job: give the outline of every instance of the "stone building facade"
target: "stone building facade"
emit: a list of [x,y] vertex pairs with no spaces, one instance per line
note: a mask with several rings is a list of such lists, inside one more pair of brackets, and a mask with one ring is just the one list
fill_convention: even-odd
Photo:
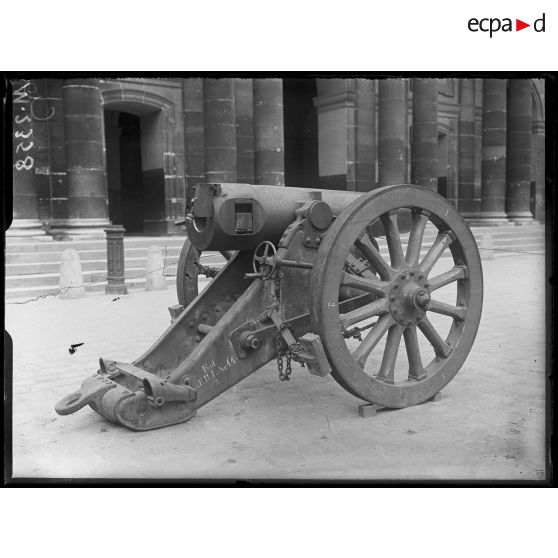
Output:
[[395,79],[339,78],[210,78],[36,79],[13,81],[13,221],[8,236],[75,238],[104,236],[104,226],[121,223],[129,234],[178,234],[174,221],[184,217],[187,189],[200,182],[238,182],[367,191],[384,185],[409,182],[439,191],[473,224],[521,224],[544,220],[545,147],[544,80],[524,79],[399,78]]

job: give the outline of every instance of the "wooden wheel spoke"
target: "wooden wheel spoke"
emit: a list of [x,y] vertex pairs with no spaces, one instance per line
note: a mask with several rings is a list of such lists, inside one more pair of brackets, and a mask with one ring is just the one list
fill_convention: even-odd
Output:
[[391,264],[391,268],[400,269],[403,264],[404,258],[400,235],[398,224],[398,214],[394,212],[388,214],[382,215],[381,219],[386,235],[386,240],[390,256]]
[[378,250],[373,245],[364,242],[359,239],[356,240],[355,245],[361,252],[365,258],[369,261],[373,268],[378,274],[382,280],[386,281],[390,279],[394,272],[387,262],[383,258]]
[[377,279],[368,277],[366,278],[344,272],[342,276],[341,283],[342,286],[353,288],[382,296],[386,296],[386,290],[390,283],[378,281]]
[[457,266],[446,272],[434,277],[429,279],[430,289],[432,291],[436,290],[457,280],[466,278],[466,272],[465,267]]
[[373,245],[375,245],[376,241],[374,236],[373,233],[372,226],[370,225],[366,227],[365,231],[369,242]]
[[417,331],[415,327],[410,328],[406,328],[403,334],[409,367],[409,378],[415,380],[422,379],[427,375],[423,367],[418,341]]
[[417,325],[426,338],[434,348],[435,353],[438,357],[442,357],[446,358],[451,352],[451,347],[442,339],[437,331],[425,316]]
[[428,218],[425,214],[415,211],[412,214],[411,228],[409,235],[409,240],[406,253],[406,260],[409,266],[416,266],[419,260],[425,227],[428,220]]
[[446,248],[446,247],[450,245],[453,240],[451,236],[448,232],[439,232],[435,241],[421,262],[419,266],[424,273],[428,274],[434,266]]
[[393,384],[394,382],[394,369],[403,329],[400,325],[397,324],[390,327],[388,334],[385,348],[380,369],[377,375],[377,378],[385,382]]
[[344,330],[354,324],[375,316],[386,313],[389,307],[388,300],[383,298],[346,313],[340,315],[340,324],[342,329]]
[[431,299],[428,306],[428,310],[433,312],[451,317],[456,320],[461,321],[465,319],[467,308],[463,306],[456,306],[448,304],[432,299]]
[[377,322],[376,324],[366,336],[359,346],[351,354],[360,366],[363,367],[369,355],[384,335],[393,324],[394,322],[390,314],[384,314]]

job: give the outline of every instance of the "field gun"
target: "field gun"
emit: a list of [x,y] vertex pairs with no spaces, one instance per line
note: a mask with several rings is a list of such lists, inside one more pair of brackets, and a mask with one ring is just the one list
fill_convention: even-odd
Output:
[[[70,414],[87,405],[107,419],[137,430],[149,430],[189,420],[203,405],[276,358],[281,380],[288,380],[295,361],[317,377],[330,375],[355,397],[381,407],[400,408],[420,404],[436,395],[460,370],[474,342],[481,315],[483,285],[480,259],[475,240],[465,221],[442,196],[415,185],[397,185],[379,188],[367,193],[241,184],[197,184],[193,198],[187,200],[186,237],[178,265],[177,286],[179,305],[171,308],[172,324],[144,354],[130,364],[101,358],[97,373],[83,381],[80,390],[63,398],[55,407],[59,414]],[[227,260],[206,288],[197,293],[202,251],[219,251]]]

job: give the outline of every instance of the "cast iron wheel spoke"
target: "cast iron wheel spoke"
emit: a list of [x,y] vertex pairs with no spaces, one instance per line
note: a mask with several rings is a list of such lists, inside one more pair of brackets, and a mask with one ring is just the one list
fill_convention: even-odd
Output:
[[448,232],[439,232],[435,241],[421,262],[419,267],[424,273],[428,274],[434,266],[446,248],[446,247],[450,245],[453,240],[451,236]]
[[428,310],[433,312],[451,317],[456,320],[461,321],[465,319],[467,308],[462,306],[455,306],[431,299],[428,306]]
[[409,266],[416,266],[418,262],[425,228],[428,218],[426,215],[417,211],[413,211],[410,231],[406,254],[406,260]]
[[346,272],[344,272],[342,276],[341,283],[342,286],[349,287],[382,296],[386,296],[386,290],[390,283],[378,281],[377,279],[360,277],[356,275],[352,275]]
[[358,239],[355,243],[355,245],[362,253],[376,271],[382,280],[386,281],[391,279],[394,272],[375,247]]
[[422,362],[418,341],[417,331],[415,327],[409,327],[405,329],[403,334],[409,367],[409,378],[415,380],[423,379],[426,375]]
[[268,257],[269,251],[269,244],[265,244],[263,256],[262,257],[264,262],[267,257]]
[[397,324],[390,327],[388,334],[385,348],[380,369],[377,375],[377,378],[385,382],[393,384],[394,382],[394,370],[403,329],[400,325]]
[[398,225],[398,215],[395,211],[391,213],[382,215],[381,219],[386,235],[386,240],[390,256],[391,263],[391,267],[395,269],[400,269],[403,264],[404,258]]
[[357,349],[351,353],[352,357],[355,359],[359,366],[363,368],[369,355],[371,352],[391,326],[393,325],[394,321],[390,314],[386,313],[380,318],[372,329],[366,336]]
[[446,272],[434,277],[429,279],[430,291],[434,291],[455,281],[460,279],[464,279],[466,276],[465,268],[461,266],[457,266]]
[[451,352],[451,347],[442,339],[437,331],[425,315],[417,325],[426,338],[433,347],[436,355],[444,358],[448,357]]
[[378,315],[387,313],[389,306],[388,299],[382,298],[371,303],[351,311],[345,314],[340,314],[340,320],[341,328],[344,330],[354,324]]

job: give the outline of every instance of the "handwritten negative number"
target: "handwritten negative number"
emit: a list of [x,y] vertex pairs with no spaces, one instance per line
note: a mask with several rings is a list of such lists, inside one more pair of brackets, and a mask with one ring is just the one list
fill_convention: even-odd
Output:
[[31,141],[28,146],[24,147],[22,142],[19,143],[16,148],[16,153],[17,153],[21,150],[26,152],[30,150],[33,146],[35,144]]
[[30,156],[25,156],[27,157],[23,160],[17,160],[15,164],[15,167],[18,171],[23,170],[29,170],[33,167],[34,161],[34,159]]

